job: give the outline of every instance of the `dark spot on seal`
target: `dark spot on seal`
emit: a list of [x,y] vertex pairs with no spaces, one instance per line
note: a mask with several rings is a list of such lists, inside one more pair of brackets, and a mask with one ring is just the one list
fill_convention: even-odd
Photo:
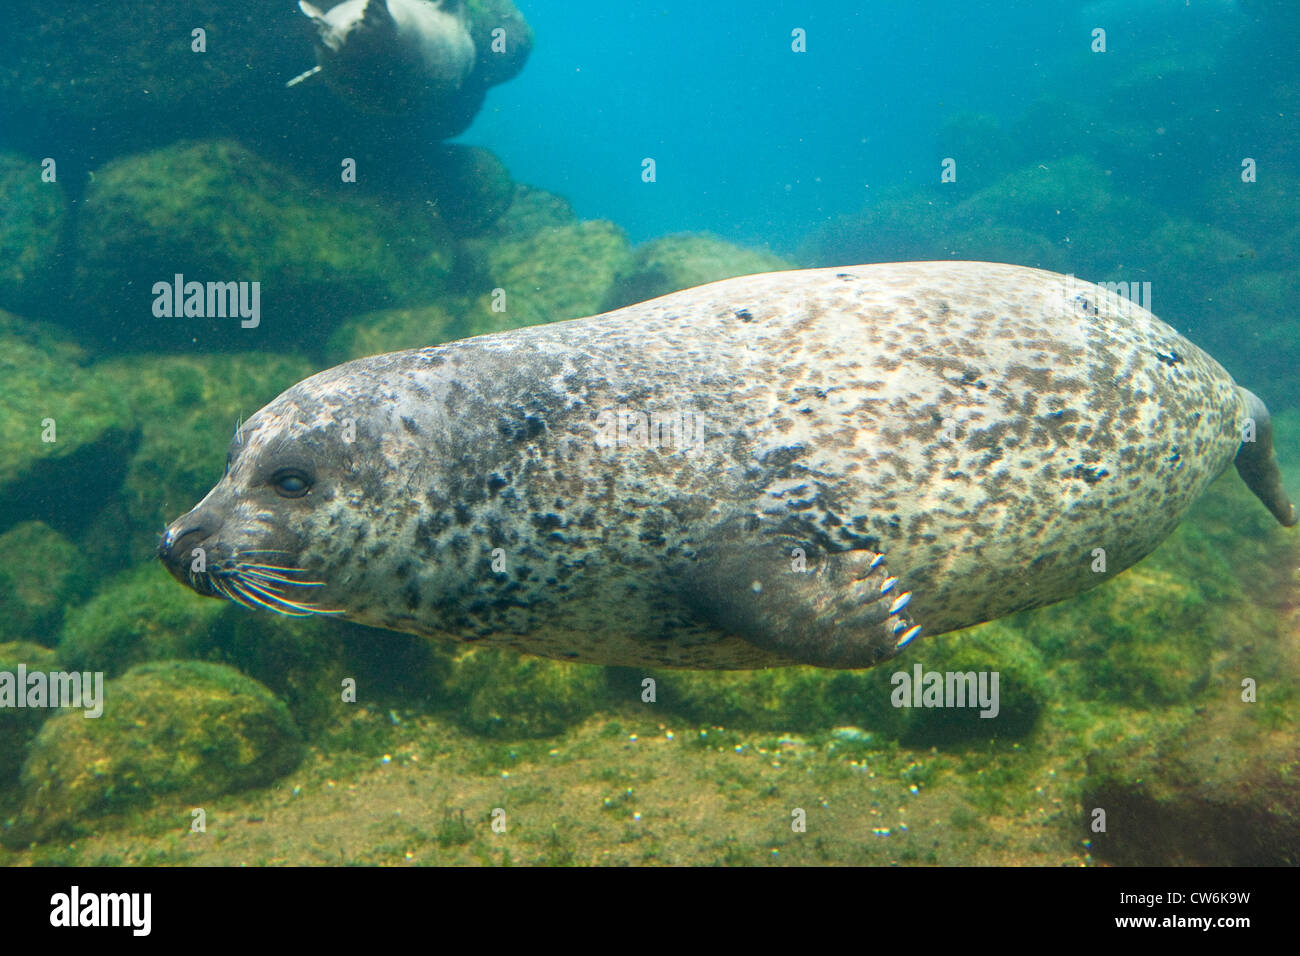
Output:
[[734,311],[734,315],[743,322],[752,322],[754,318],[751,312],[746,309],[739,309]]
[[1155,354],[1158,361],[1171,367],[1175,366],[1182,361],[1181,357],[1172,349],[1168,355],[1162,353],[1157,350]]
[[402,416],[401,419],[403,425],[407,431],[414,435],[420,435],[420,430],[414,419],[408,416]]
[[517,441],[522,441],[534,439],[545,431],[546,426],[543,420],[534,415],[527,415],[517,422],[505,421],[500,422],[498,428],[501,435],[505,438]]
[[1078,464],[1071,470],[1066,473],[1066,477],[1083,479],[1088,485],[1094,485],[1104,477],[1108,475],[1108,471],[1104,468],[1091,467],[1083,464]]
[[486,483],[489,497],[494,500],[498,492],[508,484],[507,480],[499,474],[494,473],[489,475]]

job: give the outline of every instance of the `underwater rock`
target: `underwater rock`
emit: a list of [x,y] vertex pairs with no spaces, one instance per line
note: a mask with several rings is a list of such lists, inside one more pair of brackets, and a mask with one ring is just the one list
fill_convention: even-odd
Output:
[[61,329],[0,311],[0,533],[23,521],[38,520],[71,537],[102,508],[120,484],[138,435],[130,426],[123,402],[86,363],[86,352]]
[[953,231],[952,208],[957,199],[952,194],[932,189],[915,190],[894,189],[869,202],[861,211],[838,217],[812,231],[801,245],[797,259],[808,266],[826,266],[843,263],[866,263],[911,260],[931,260],[948,258],[949,238]]
[[0,153],[0,210],[4,211],[0,221],[0,308],[18,311],[43,312],[57,295],[52,291],[61,268],[61,249],[67,217],[68,205],[62,182],[43,182],[41,162],[11,153]]
[[[521,239],[534,236],[545,230],[578,222],[577,216],[568,200],[561,196],[536,187],[516,182],[510,204],[505,212],[493,225],[489,233],[489,238],[494,240],[509,239]],[[481,248],[482,244],[471,243],[472,248]]]
[[58,646],[59,657],[70,670],[101,671],[109,678],[117,677],[136,664],[166,659],[187,659],[211,656],[227,628],[221,628],[224,608],[177,593],[173,583],[150,562],[113,575],[103,582],[89,601],[68,611]]
[[67,607],[84,589],[88,569],[82,551],[65,537],[38,520],[20,524],[0,535],[0,605],[5,611],[0,617],[0,641],[20,640],[52,644]]
[[947,243],[949,257],[966,260],[1000,262],[1013,262],[1037,268],[1058,271],[1069,268],[1069,253],[1044,236],[1021,228],[998,225],[987,225],[955,232]]
[[630,262],[618,272],[601,308],[608,311],[684,289],[731,277],[789,269],[791,264],[768,252],[743,248],[711,235],[680,234],[650,241],[633,250]]
[[[1171,733],[1129,741],[1118,741],[1089,755],[1082,797],[1084,824],[1099,858],[1118,865],[1296,866],[1300,861],[1300,749],[1285,710],[1268,715],[1261,704],[1242,703],[1231,686],[1221,689],[1215,703]],[[1106,812],[1106,831],[1090,832],[1094,807]]]
[[4,838],[8,845],[90,830],[97,816],[136,808],[168,806],[175,815],[177,831],[188,828],[191,808],[226,793],[267,785],[297,767],[304,753],[303,741],[284,704],[262,685],[226,666],[194,661],[169,661],[138,666],[104,686],[104,711],[100,718],[88,719],[79,711],[65,711],[49,718],[32,744],[22,771],[23,805],[17,821]]
[[[185,137],[231,135],[257,143],[282,136],[288,127],[299,142],[324,143],[340,133],[383,134],[383,128],[341,117],[338,98],[325,89],[311,90],[309,83],[286,90],[285,83],[310,64],[312,28],[292,0],[134,0],[129,16],[108,16],[99,6],[62,3],[22,4],[7,12],[6,55],[0,59],[0,100],[11,105],[14,120],[4,132],[13,145],[33,151],[56,136],[82,148],[59,158],[69,173],[88,158],[150,148]],[[476,49],[475,64],[459,95],[422,114],[397,117],[403,124],[419,124],[423,143],[463,133],[481,107],[488,89],[519,74],[533,47],[533,32],[511,0],[466,0],[470,34]]]
[[446,694],[456,703],[453,717],[468,729],[487,736],[511,738],[544,737],[559,734],[593,713],[600,704],[610,701],[602,667],[543,660],[488,648],[469,648],[455,657],[446,681]]
[[[1021,632],[1005,622],[996,622],[938,638],[923,647],[925,651],[891,669],[909,673],[908,687],[914,687],[915,666],[921,665],[923,692],[927,673],[936,672],[943,675],[946,694],[949,674],[955,675],[952,688],[968,695],[984,680],[984,689],[994,691],[991,705],[979,706],[970,698],[957,707],[945,698],[945,706],[912,706],[904,709],[905,725],[900,740],[912,747],[942,746],[991,738],[1016,740],[1029,736],[1036,727],[1041,713],[1048,708],[1053,696],[1043,657]],[[991,683],[993,673],[998,674],[996,686]]]
[[[26,708],[0,707],[0,790],[5,790],[17,783],[22,762],[26,756],[26,749],[44,721],[53,711],[47,708]],[[26,641],[0,642],[0,671],[16,675],[20,665],[25,666],[28,672],[37,671],[47,672],[60,669],[56,653],[48,648]]]
[[[0,59],[0,99],[11,105],[16,122],[5,133],[32,144],[48,140],[57,129],[59,141],[86,144],[110,135],[137,142],[158,141],[176,136],[175,129],[194,133],[201,125],[210,128],[214,117],[248,112],[247,103],[266,103],[265,94],[283,86],[283,76],[297,63],[287,39],[296,34],[301,16],[292,3],[269,3],[264,0],[134,0],[127,15],[94,4],[54,3],[12,5],[6,14],[6,56]],[[204,30],[202,51],[196,50],[195,29]]]
[[623,668],[611,672],[624,700],[637,702],[646,676],[655,679],[655,701],[643,705],[649,712],[669,714],[703,725],[718,725],[743,730],[785,731],[796,727],[805,732],[827,729],[846,722],[861,726],[886,739],[896,739],[905,728],[906,714],[890,705],[890,670],[886,668],[863,672],[826,672],[803,666],[740,672],[734,671],[703,672],[697,671]]
[[1249,370],[1251,375],[1279,383],[1276,402],[1280,407],[1300,405],[1300,389],[1285,384],[1294,380],[1295,371],[1300,365],[1300,319],[1293,305],[1300,296],[1300,273],[1293,267],[1278,271],[1250,271],[1210,293],[1213,309],[1209,318],[1197,325],[1197,340],[1221,353],[1224,364],[1231,369]]
[[439,304],[407,309],[386,310],[362,314],[347,320],[331,335],[327,345],[326,358],[333,364],[385,352],[436,345],[457,338],[462,315],[469,310],[470,305],[462,300],[449,300],[444,298]]
[[1106,171],[1091,159],[1075,155],[1044,164],[1036,163],[1017,170],[957,204],[952,213],[952,226],[956,231],[995,226],[1019,228],[1045,237],[1066,256],[1073,274],[1102,277],[1131,259],[1123,242],[1133,223],[1159,221],[1160,214],[1143,203],[1116,191]]
[[[289,172],[226,140],[179,144],[110,162],[88,188],[77,229],[79,299],[95,306],[78,315],[121,350],[196,349],[229,351],[300,343],[325,336],[336,321],[349,314],[376,307],[419,304],[442,291],[455,257],[448,231],[424,202],[359,198],[343,191],[322,195]],[[241,304],[257,304],[257,316],[232,315],[224,296],[195,296],[204,314],[174,316],[174,295],[154,289],[159,282],[171,287],[177,274],[187,283],[240,283]],[[173,313],[159,317],[160,302]]]
[[593,220],[548,227],[522,238],[507,238],[478,244],[477,270],[484,276],[479,286],[485,290],[478,296],[467,318],[465,334],[472,335],[575,318],[599,312],[615,277],[628,261],[629,247],[623,231],[609,221]]
[[459,236],[480,233],[493,224],[510,207],[515,188],[505,164],[493,153],[485,148],[454,144],[443,147],[431,160],[432,168],[431,191],[435,197],[438,214]]

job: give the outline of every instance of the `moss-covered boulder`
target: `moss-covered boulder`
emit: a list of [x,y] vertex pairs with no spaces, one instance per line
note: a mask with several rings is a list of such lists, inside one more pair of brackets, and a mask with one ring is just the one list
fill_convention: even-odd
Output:
[[105,503],[121,481],[137,436],[129,421],[121,394],[102,380],[87,363],[86,352],[59,329],[0,311],[0,532],[22,521],[40,519],[64,534],[78,529]]
[[[945,707],[907,707],[902,741],[914,747],[941,746],[983,739],[1019,739],[1030,735],[1051,699],[1050,683],[1041,654],[1020,632],[1000,621],[924,640],[908,654],[886,666],[891,672],[905,671],[914,679],[916,665],[921,664],[923,674],[934,671],[943,674],[947,693],[947,674],[963,675],[953,683],[953,693],[967,696],[964,706],[947,706],[961,701],[945,699]],[[996,697],[988,704],[971,699],[970,692],[984,687],[993,698],[992,674],[997,673]]]
[[993,226],[1013,227],[1043,236],[1067,253],[1071,271],[1081,275],[1106,275],[1126,265],[1130,250],[1123,245],[1132,223],[1159,221],[1159,212],[1119,191],[1104,168],[1084,156],[1072,156],[1046,163],[1036,163],[1016,170],[959,203],[953,210],[952,226],[960,231]]
[[[263,159],[231,140],[182,143],[113,161],[98,171],[86,194],[77,227],[78,299],[88,304],[89,316],[118,348],[153,350],[169,348],[238,350],[300,343],[324,336],[341,317],[361,310],[426,302],[443,289],[455,257],[448,231],[425,202],[360,197],[340,183],[327,192],[309,187],[292,172]],[[187,282],[260,282],[260,316],[256,327],[243,327],[243,318],[218,315],[165,317],[155,316],[155,283],[171,284],[178,273]]]
[[227,626],[222,617],[232,607],[226,602],[200,596],[172,579],[156,560],[108,577],[89,601],[68,611],[58,648],[61,660],[71,669],[101,671],[110,677],[118,676],[137,663],[176,658],[200,658],[213,656]]
[[483,735],[512,738],[552,736],[559,733],[593,713],[600,704],[608,699],[601,668],[589,665],[571,664],[489,648],[470,648],[456,656],[446,681],[447,700],[454,708],[454,717],[467,728]]
[[52,644],[67,607],[85,592],[88,568],[83,552],[65,537],[41,522],[34,521],[20,524],[0,535],[0,605],[5,609],[0,618],[0,641],[23,640]]
[[443,146],[432,160],[432,188],[438,215],[458,235],[476,234],[485,230],[500,218],[509,207],[514,195],[514,185],[504,164],[495,154],[485,148],[455,144]]
[[[1295,696],[1287,685],[1274,682],[1261,692],[1279,698],[1274,706],[1243,702],[1234,681],[1215,688],[1213,704],[1188,718],[1171,733],[1117,741],[1089,756],[1082,796],[1081,838],[1091,838],[1095,855],[1108,862],[1121,865],[1295,866],[1300,863],[1300,749],[1289,714],[1294,714]],[[1097,833],[1089,826],[1097,809],[1105,810],[1106,830]]]
[[[537,235],[545,230],[577,223],[577,216],[568,200],[561,196],[533,186],[517,183],[514,187],[510,203],[504,214],[493,223],[488,238],[493,240],[510,239],[521,239]],[[477,249],[482,253],[482,245],[471,245]]]
[[711,235],[682,234],[654,240],[635,248],[626,266],[618,272],[602,306],[603,312],[684,289],[731,277],[783,270],[793,268],[788,262],[768,252],[743,248]]
[[[22,762],[25,758],[28,746],[51,711],[46,708],[19,708],[8,706],[0,708],[0,792],[17,783]],[[29,673],[35,671],[49,672],[60,669],[55,652],[38,644],[24,641],[0,643],[0,672],[14,675],[15,691],[22,691],[16,684],[20,665]]]
[[[934,188],[899,189],[888,191],[870,202],[859,212],[839,216],[814,230],[801,245],[798,256],[799,262],[809,268],[864,263],[939,259],[948,258],[948,244],[953,231],[952,208],[958,197],[953,193]],[[965,228],[973,228],[977,223],[967,223]]]
[[480,291],[467,318],[467,333],[476,334],[581,317],[600,312],[616,275],[627,265],[629,251],[625,234],[611,222],[595,220],[548,227],[526,236],[489,241],[477,246]]
[[61,252],[68,206],[62,183],[56,178],[54,182],[43,181],[41,162],[5,152],[0,154],[0,258],[0,307],[20,311],[39,309],[54,300],[51,288],[60,272]]
[[644,679],[655,679],[655,701],[639,705],[696,723],[746,730],[800,731],[827,730],[841,724],[852,724],[894,737],[904,728],[902,716],[890,706],[889,668],[860,671],[829,671],[799,666],[752,671],[698,671],[655,669],[622,669],[616,682],[621,699],[635,704],[642,700]]
[[32,743],[22,773],[23,807],[6,843],[88,831],[101,814],[164,805],[174,809],[178,829],[188,824],[190,807],[227,793],[269,784],[298,766],[305,748],[286,707],[259,683],[226,666],[194,661],[170,661],[140,665],[105,686],[103,716],[89,720],[80,712],[64,712],[50,718]]
[[326,352],[327,362],[332,365],[375,354],[440,344],[458,338],[463,325],[462,317],[470,306],[463,300],[444,299],[437,304],[407,309],[385,310],[367,313],[347,319],[330,337]]

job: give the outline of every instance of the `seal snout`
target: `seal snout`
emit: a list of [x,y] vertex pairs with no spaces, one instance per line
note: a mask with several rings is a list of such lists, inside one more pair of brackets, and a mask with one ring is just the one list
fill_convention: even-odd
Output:
[[181,583],[205,595],[218,596],[210,584],[207,571],[213,561],[212,542],[220,523],[205,519],[194,510],[172,522],[161,537],[158,544],[157,555],[172,576]]

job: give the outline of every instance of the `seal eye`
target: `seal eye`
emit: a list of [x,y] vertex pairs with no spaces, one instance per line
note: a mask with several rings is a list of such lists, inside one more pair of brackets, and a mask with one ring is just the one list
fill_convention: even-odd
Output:
[[272,478],[271,482],[278,494],[288,498],[296,498],[304,496],[310,490],[311,484],[310,479],[302,472],[295,469],[286,469],[276,473]]

